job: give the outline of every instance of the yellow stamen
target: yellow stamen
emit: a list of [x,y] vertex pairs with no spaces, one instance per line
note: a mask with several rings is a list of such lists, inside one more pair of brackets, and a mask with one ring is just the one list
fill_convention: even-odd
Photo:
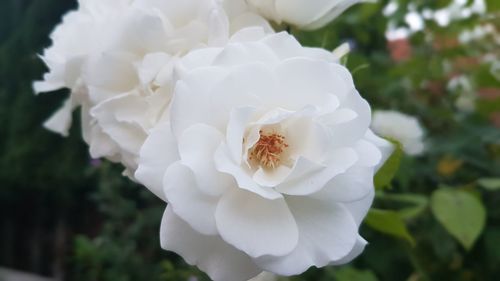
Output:
[[263,134],[262,130],[259,131],[260,137],[258,141],[250,150],[249,156],[249,160],[253,160],[260,164],[263,168],[269,168],[273,169],[280,165],[282,154],[287,147],[288,149],[288,145],[285,141],[285,136],[276,133],[268,134]]

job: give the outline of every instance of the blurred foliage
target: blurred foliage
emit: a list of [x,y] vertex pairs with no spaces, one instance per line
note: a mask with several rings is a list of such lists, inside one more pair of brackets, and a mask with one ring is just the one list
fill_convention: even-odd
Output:
[[165,207],[163,203],[146,189],[140,187],[121,175],[119,167],[108,163],[103,163],[91,170],[93,175],[98,179],[99,190],[91,196],[103,217],[103,223],[100,227],[99,235],[92,237],[81,235],[76,236],[74,243],[74,251],[71,262],[72,271],[67,280],[85,281],[90,280],[124,280],[172,281],[185,280],[195,277],[200,281],[209,280],[203,273],[188,265],[177,255],[162,250],[159,246],[159,224]]
[[[387,189],[379,190],[375,202],[375,208],[371,210],[362,229],[362,234],[370,243],[363,254],[353,263],[356,268],[372,272],[381,280],[495,280],[500,272],[499,245],[500,214],[499,210],[500,132],[497,118],[500,113],[500,80],[494,69],[500,62],[500,20],[497,1],[487,1],[488,12],[484,15],[474,15],[452,21],[446,26],[441,26],[431,19],[425,19],[425,29],[411,33],[408,39],[400,39],[387,42],[383,35],[390,24],[400,27],[409,27],[404,17],[410,12],[435,11],[449,5],[453,1],[419,1],[399,0],[397,10],[388,18],[381,15],[388,1],[379,1],[375,4],[357,5],[329,26],[314,32],[292,31],[305,45],[320,46],[333,50],[340,42],[348,42],[355,48],[344,60],[353,73],[358,90],[377,109],[394,109],[417,116],[422,122],[426,131],[426,152],[420,157],[403,156],[398,172]],[[457,40],[466,32],[489,25],[493,26],[496,32],[465,42]],[[326,269],[298,280],[318,280],[330,269]],[[450,87],[457,78],[465,80],[469,87],[465,88]],[[378,186],[387,186],[389,173],[379,174]],[[470,104],[466,107],[459,102],[467,97]],[[395,166],[389,161],[381,171]],[[350,280],[372,280],[353,276]]]
[[71,137],[65,139],[49,132],[42,128],[41,123],[61,102],[60,97],[53,95],[34,96],[31,88],[32,80],[39,79],[44,70],[43,64],[37,57],[37,52],[50,43],[47,35],[60,20],[60,15],[76,5],[71,1],[42,1],[10,0],[0,2],[0,263],[5,266],[58,275],[62,270],[63,262],[60,258],[67,249],[65,245],[67,236],[72,232],[84,232],[91,226],[93,213],[87,198],[96,183],[94,179],[84,175],[90,164],[85,145],[81,141],[78,125],[73,128]]
[[[426,128],[426,151],[420,158],[396,154],[380,175],[374,208],[360,231],[369,243],[364,253],[351,264],[341,267],[313,268],[302,275],[288,280],[388,281],[413,280],[497,280],[500,270],[500,102],[499,60],[500,0],[486,0],[488,12],[484,15],[473,15],[452,21],[446,26],[441,26],[431,19],[424,19],[425,28],[415,32],[406,40],[387,41],[385,33],[389,26],[408,27],[405,17],[409,11],[421,13],[442,9],[450,4],[451,0],[398,0],[397,10],[388,18],[381,14],[388,0],[380,0],[375,3],[360,4],[353,7],[327,27],[313,32],[304,32],[291,27],[290,31],[306,46],[316,46],[332,50],[343,42],[349,42],[354,49],[343,61],[352,72],[359,92],[377,109],[394,109],[417,116]],[[50,44],[48,35],[63,13],[76,5],[74,0],[2,0],[0,7],[0,265],[63,277],[67,280],[195,280],[207,280],[206,276],[187,264],[175,254],[162,251],[159,246],[158,229],[164,205],[142,188],[120,175],[120,166],[91,161],[82,142],[76,121],[69,138],[62,138],[44,130],[40,125],[63,101],[62,95],[48,94],[33,96],[31,82],[40,78],[45,70],[36,54]],[[497,32],[465,42],[457,40],[463,33],[485,25],[493,25]],[[452,87],[457,80],[462,87]]]

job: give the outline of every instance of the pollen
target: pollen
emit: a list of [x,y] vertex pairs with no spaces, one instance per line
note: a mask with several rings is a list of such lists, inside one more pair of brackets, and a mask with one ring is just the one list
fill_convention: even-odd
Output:
[[265,168],[273,169],[279,166],[282,160],[283,153],[289,146],[286,142],[285,136],[275,133],[265,134],[261,131],[259,131],[260,137],[256,144],[250,149],[249,160],[256,162]]

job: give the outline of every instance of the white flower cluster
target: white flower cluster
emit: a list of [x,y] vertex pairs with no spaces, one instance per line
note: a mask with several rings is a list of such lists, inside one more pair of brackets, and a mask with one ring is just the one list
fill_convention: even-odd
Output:
[[149,131],[161,118],[170,101],[175,84],[177,60],[192,50],[225,45],[232,32],[248,26],[259,26],[271,33],[271,28],[264,19],[242,7],[231,7],[227,9],[218,1],[202,0],[165,1],[161,0],[80,0],[80,8],[66,15],[63,21],[52,34],[53,45],[45,51],[42,57],[51,71],[45,75],[44,81],[34,83],[35,92],[42,92],[63,88],[71,88],[71,96],[54,116],[45,123],[46,127],[65,135],[69,129],[73,109],[78,106],[82,107],[82,118],[83,137],[90,147],[90,152],[93,158],[104,157],[124,164],[130,175],[137,168],[138,152]]
[[226,281],[249,280],[265,271],[281,275],[297,275],[313,266],[320,267],[347,263],[362,252],[366,242],[357,232],[374,198],[373,176],[391,152],[392,145],[369,130],[371,119],[371,107],[358,93],[348,70],[338,63],[338,56],[323,49],[302,47],[293,36],[285,32],[275,33],[265,18],[286,22],[305,28],[316,28],[324,25],[357,0],[310,1],[300,0],[80,0],[79,9],[68,14],[52,34],[53,44],[42,56],[49,69],[43,81],[35,82],[36,93],[68,88],[72,93],[61,109],[46,122],[46,127],[65,135],[70,127],[72,111],[80,106],[83,135],[93,158],[103,157],[124,164],[128,176],[141,183],[168,204],[161,223],[161,247],[179,254],[189,263],[197,266],[215,280]]

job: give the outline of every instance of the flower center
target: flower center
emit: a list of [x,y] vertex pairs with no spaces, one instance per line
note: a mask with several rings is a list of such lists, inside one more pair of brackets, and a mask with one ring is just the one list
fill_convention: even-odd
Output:
[[289,145],[285,141],[285,136],[275,133],[268,134],[264,134],[262,130],[259,131],[260,137],[256,144],[250,149],[249,160],[255,161],[263,167],[273,169],[280,165],[283,152],[287,149]]

